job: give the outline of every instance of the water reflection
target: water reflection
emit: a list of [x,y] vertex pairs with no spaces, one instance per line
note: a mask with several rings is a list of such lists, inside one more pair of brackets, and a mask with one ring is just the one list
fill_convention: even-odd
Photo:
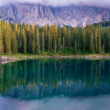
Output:
[[70,98],[58,97],[48,98],[40,100],[32,100],[24,101],[9,99],[1,99],[0,97],[0,109],[3,110],[110,110],[110,96],[101,96],[99,97],[80,98]]
[[0,65],[0,92],[2,96],[7,97],[18,98],[31,99],[35,98],[35,99],[47,97],[60,96],[67,96],[71,97],[80,96],[93,96],[105,94],[109,94],[110,92],[110,61],[108,60],[91,61],[89,60],[73,60],[69,59],[55,60],[50,59],[48,60],[29,60],[17,62],[6,64]]

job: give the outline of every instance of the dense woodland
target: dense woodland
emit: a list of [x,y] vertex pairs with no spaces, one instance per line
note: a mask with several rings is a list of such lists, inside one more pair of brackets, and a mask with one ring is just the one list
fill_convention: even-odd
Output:
[[73,28],[65,28],[67,27],[60,28],[55,25],[50,26],[46,25],[45,27],[34,26],[33,24],[31,25],[25,25],[27,24],[20,25],[14,24],[10,24],[7,22],[3,23],[5,22],[0,21],[0,54],[6,53],[9,54],[24,53],[24,54],[28,53],[35,54],[45,54],[46,52],[49,53],[49,52],[54,54],[57,53],[61,54],[66,52],[70,51],[74,54],[99,53],[97,54],[104,53],[109,53],[110,51],[110,28],[102,28],[101,25],[93,26],[94,25],[78,28],[79,27]]

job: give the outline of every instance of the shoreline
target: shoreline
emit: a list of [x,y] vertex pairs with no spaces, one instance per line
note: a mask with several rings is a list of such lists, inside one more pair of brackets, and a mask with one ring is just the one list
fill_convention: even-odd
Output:
[[4,64],[5,63],[19,61],[31,59],[82,59],[95,60],[99,60],[108,59],[109,61],[110,57],[110,54],[103,54],[105,55],[97,54],[83,55],[70,55],[66,56],[62,55],[55,55],[51,56],[47,55],[28,55],[19,54],[15,55],[1,55],[0,58],[0,64]]

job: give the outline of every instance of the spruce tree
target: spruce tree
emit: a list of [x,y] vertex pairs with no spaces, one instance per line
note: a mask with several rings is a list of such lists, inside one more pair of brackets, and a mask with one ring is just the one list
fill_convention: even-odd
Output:
[[48,35],[48,51],[50,52],[52,49],[52,41],[51,30],[49,28]]
[[42,28],[42,52],[44,52],[45,48],[44,36],[44,30]]
[[98,50],[99,55],[100,54],[102,49],[101,48],[101,26],[99,24],[98,29],[98,46],[97,44]]
[[71,33],[69,28],[68,30],[68,34],[67,39],[68,37],[67,42],[67,44],[70,49],[71,45]]
[[11,41],[11,47],[12,53],[17,53],[17,43],[16,36],[15,32],[12,32]]
[[54,53],[56,53],[57,46],[57,42],[58,32],[57,25],[54,25],[54,31],[53,29],[54,33],[53,32],[54,40],[53,38],[54,45]]
[[96,26],[95,33],[95,50],[96,54],[98,50],[97,48],[97,44],[98,34],[98,30]]
[[33,38],[32,45],[32,53],[35,53],[35,40]]
[[61,30],[60,28],[58,35],[58,49],[60,53],[61,47]]
[[36,50],[39,55],[40,51],[40,43],[39,32],[39,28],[37,26],[36,33],[36,41],[37,39],[36,44]]
[[33,45],[35,41],[36,43],[35,31],[35,27],[33,23],[31,26],[31,30],[29,32],[29,42],[30,52],[34,53],[33,49],[34,51],[35,49],[34,48],[36,47],[32,47],[35,45]]
[[65,26],[63,28],[63,50],[64,50],[66,43],[67,30]]
[[22,46],[22,52],[25,54],[27,51],[27,47],[26,34],[24,28],[22,31],[22,44],[23,48]]
[[4,52],[7,53],[11,53],[11,33],[12,31],[10,26],[8,22],[6,22],[5,25],[5,29],[3,38],[4,48]]
[[93,33],[91,31],[90,38],[89,47],[89,51],[92,53],[94,53],[94,44]]
[[0,55],[3,51],[3,40],[2,36],[1,25],[0,26]]
[[77,50],[78,52],[77,47],[77,40],[75,40],[74,49],[75,54],[77,54]]

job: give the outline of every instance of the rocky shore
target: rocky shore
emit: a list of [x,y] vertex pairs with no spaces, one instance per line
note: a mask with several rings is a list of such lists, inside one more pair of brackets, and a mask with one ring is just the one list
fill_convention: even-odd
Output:
[[65,58],[76,59],[82,59],[97,60],[106,59],[110,59],[110,54],[102,55],[96,54],[94,55],[68,55],[70,56],[56,55],[51,56],[45,55],[17,55],[5,56],[1,56],[0,59],[0,63],[3,64],[4,63],[17,61],[29,59],[47,59],[51,58],[56,59],[65,59],[63,58],[67,59]]
[[3,56],[1,57],[0,58],[0,63],[5,63],[10,62],[9,58],[4,56]]

